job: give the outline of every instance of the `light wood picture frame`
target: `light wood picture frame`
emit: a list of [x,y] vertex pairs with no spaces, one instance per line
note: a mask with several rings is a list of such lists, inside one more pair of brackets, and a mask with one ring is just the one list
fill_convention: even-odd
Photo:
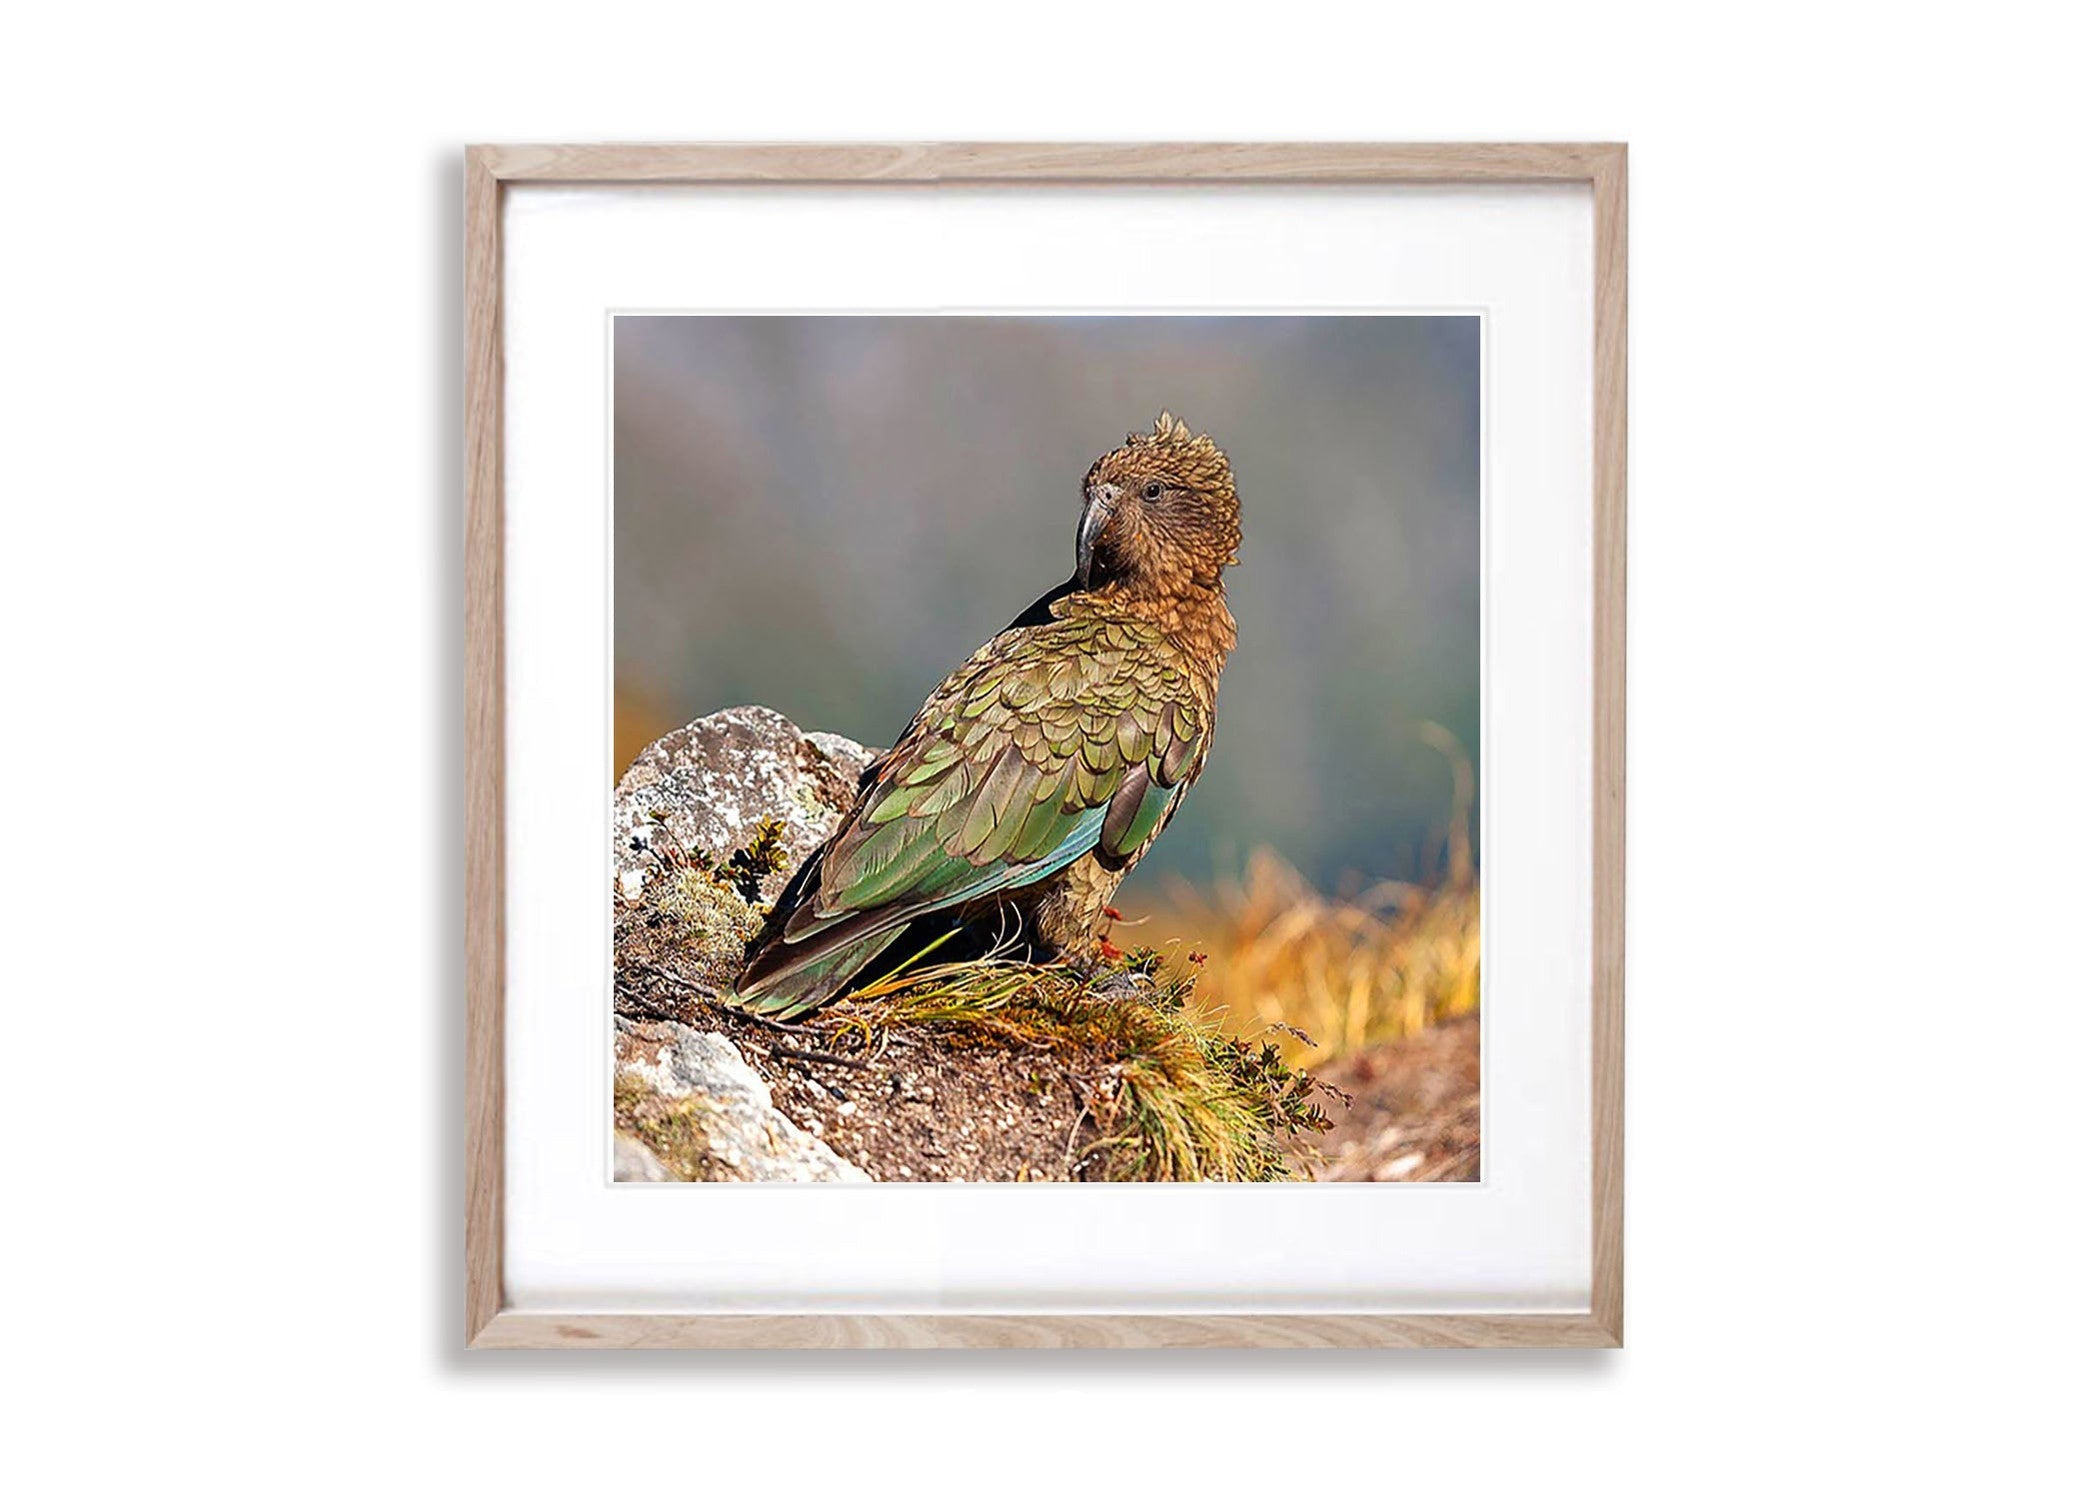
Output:
[[[1623,1343],[1623,1033],[1626,665],[1627,151],[1623,144],[942,144],[481,145],[464,153],[465,491],[466,1339],[471,1348],[1618,1347]],[[780,184],[1585,184],[1593,195],[1593,877],[1591,1005],[1591,1305],[1585,1314],[1323,1315],[833,1315],[537,1314],[506,1308],[503,1297],[505,842],[503,198],[513,185]]]

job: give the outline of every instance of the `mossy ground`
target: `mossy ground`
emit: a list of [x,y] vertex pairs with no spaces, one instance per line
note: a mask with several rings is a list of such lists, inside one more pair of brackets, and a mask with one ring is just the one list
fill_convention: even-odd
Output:
[[[776,1108],[879,1180],[1267,1181],[1309,1178],[1317,1166],[1323,1085],[1283,1062],[1273,1039],[1232,1037],[1188,1004],[1192,975],[1167,976],[1152,958],[1094,974],[994,961],[947,965],[897,977],[788,1028],[749,1017],[682,965],[638,968],[621,978],[621,1010],[631,1015],[677,1019],[727,1036],[769,1085]],[[686,1179],[704,1179],[705,1120],[657,1100],[634,1078],[615,1097],[615,1117]]]
[[1330,1127],[1319,1102],[1322,1084],[1285,1063],[1274,1039],[1234,1037],[1192,1003],[1197,977],[1188,969],[1173,970],[1158,952],[1143,949],[1089,972],[993,960],[951,964],[900,974],[862,989],[820,1017],[833,1045],[878,1054],[887,1036],[903,1030],[937,1038],[948,1047],[986,1046],[1020,1050],[1047,1062],[1110,1069],[1115,1084],[1088,1103],[1087,1134],[1074,1162],[1084,1176],[1120,1181],[1258,1181],[1303,1178],[1314,1155],[1308,1138]]

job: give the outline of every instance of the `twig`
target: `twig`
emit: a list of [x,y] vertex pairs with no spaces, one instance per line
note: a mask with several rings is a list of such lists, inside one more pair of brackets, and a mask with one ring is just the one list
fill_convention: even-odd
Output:
[[616,988],[619,993],[638,1002],[644,1014],[654,1018],[674,1020],[678,1018],[676,1014],[643,990],[631,984],[616,981]]
[[778,1021],[717,999],[706,1001],[724,1013],[731,1014],[770,1030],[790,1035],[823,1037],[827,1033],[817,1028]]
[[1067,1172],[1072,1180],[1078,1180],[1078,1163],[1072,1154],[1078,1134],[1086,1119],[1086,1110],[1082,1102],[1079,1108],[1064,1149],[1064,1158]]
[[769,1029],[791,1035],[820,1036],[825,1034],[816,1028],[774,1020],[723,1000],[718,991],[646,963],[637,961],[630,965],[665,981],[695,993],[707,1004]]
[[774,1044],[770,1049],[771,1055],[778,1059],[783,1058],[828,1064],[863,1071],[869,1070],[869,1064],[862,1060],[826,1052],[803,1050]]
[[718,1001],[718,991],[710,986],[704,985],[644,962],[634,961],[632,966],[674,985],[694,992],[711,1001]]

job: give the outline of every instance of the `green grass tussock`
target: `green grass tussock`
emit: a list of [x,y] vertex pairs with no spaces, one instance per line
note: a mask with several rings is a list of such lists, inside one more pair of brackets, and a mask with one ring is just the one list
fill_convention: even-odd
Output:
[[862,989],[826,1014],[836,1040],[878,1052],[888,1031],[929,1033],[955,1045],[995,1044],[1041,1051],[1046,1059],[1111,1070],[1117,1085],[1088,1111],[1099,1132],[1082,1154],[1099,1176],[1118,1181],[1262,1181],[1304,1179],[1313,1156],[1308,1137],[1331,1127],[1318,1102],[1325,1086],[1287,1063],[1275,1039],[1231,1036],[1219,1023],[1220,1013],[1192,1006],[1197,976],[1185,967],[1172,970],[1159,952],[1141,949],[1091,975],[992,958],[900,972]]

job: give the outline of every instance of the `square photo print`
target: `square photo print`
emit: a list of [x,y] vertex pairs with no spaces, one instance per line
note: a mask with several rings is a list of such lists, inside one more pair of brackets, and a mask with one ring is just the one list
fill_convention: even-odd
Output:
[[1481,318],[1439,313],[1299,316],[619,315],[611,320],[614,550],[612,1170],[620,1182],[1471,1182],[1480,1180]]

